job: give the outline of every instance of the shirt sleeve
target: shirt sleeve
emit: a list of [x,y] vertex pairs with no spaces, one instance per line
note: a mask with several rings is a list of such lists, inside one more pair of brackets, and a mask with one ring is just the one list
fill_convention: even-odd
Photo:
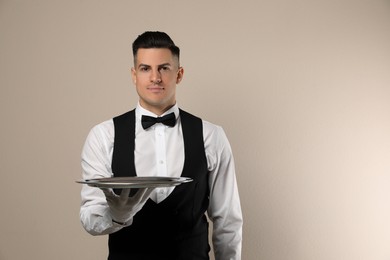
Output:
[[208,215],[213,224],[213,241],[215,260],[241,260],[242,230],[243,221],[239,196],[236,178],[234,161],[231,148],[228,140],[222,128],[216,125],[213,130],[206,134],[205,141],[206,154],[210,173],[209,181],[210,189],[210,202],[208,210]]
[[[88,179],[108,177],[112,177],[111,163],[113,139],[113,125],[112,121],[107,121],[94,127],[88,135],[82,151],[81,159],[82,173],[83,179]],[[92,235],[100,235],[109,234],[119,230],[124,227],[114,222],[113,223],[104,193],[99,188],[82,185],[81,197],[80,220],[85,230]]]

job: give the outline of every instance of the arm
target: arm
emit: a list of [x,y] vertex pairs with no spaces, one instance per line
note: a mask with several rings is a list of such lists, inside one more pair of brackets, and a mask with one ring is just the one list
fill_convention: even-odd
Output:
[[208,211],[208,215],[213,222],[213,242],[215,257],[216,260],[241,260],[242,226],[243,222],[239,196],[235,173],[235,169],[233,157],[230,145],[226,136],[222,128],[217,127],[210,138],[209,142],[205,141],[208,160],[210,173],[210,203]]
[[[113,142],[114,138],[114,131],[112,121],[107,121],[94,127],[90,132],[86,140],[82,153],[82,178],[87,179],[108,177],[112,177],[111,163]],[[81,192],[81,198],[80,219],[83,226],[87,232],[93,235],[100,235],[109,234],[120,230],[123,226],[112,221],[111,213],[104,194],[103,191],[97,188],[84,185],[83,184]]]

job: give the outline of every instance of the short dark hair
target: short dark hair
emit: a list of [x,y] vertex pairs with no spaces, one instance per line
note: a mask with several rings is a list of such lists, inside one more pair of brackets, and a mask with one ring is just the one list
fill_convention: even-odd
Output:
[[140,35],[139,35],[133,43],[132,46],[134,61],[136,60],[137,53],[138,49],[143,48],[147,49],[154,48],[166,48],[170,50],[173,56],[176,56],[179,61],[180,55],[180,50],[178,46],[176,46],[172,39],[171,39],[169,35],[164,32],[156,31],[147,31]]

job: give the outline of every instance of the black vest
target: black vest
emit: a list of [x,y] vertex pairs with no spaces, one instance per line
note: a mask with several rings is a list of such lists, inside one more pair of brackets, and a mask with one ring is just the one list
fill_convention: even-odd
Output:
[[[181,176],[193,178],[192,182],[176,186],[173,192],[163,201],[158,204],[149,199],[140,212],[135,215],[132,225],[109,235],[109,260],[133,259],[138,260],[203,260],[209,259],[208,254],[210,250],[208,239],[208,223],[205,214],[209,204],[209,194],[207,162],[204,148],[202,120],[180,109],[180,115],[183,133],[185,156],[183,171]],[[135,119],[135,111],[133,110],[114,118],[115,134],[112,167],[114,176],[136,176],[134,161]]]

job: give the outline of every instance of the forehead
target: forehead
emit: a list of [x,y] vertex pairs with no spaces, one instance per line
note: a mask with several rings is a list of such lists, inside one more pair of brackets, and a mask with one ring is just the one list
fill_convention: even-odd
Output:
[[173,64],[175,63],[177,59],[173,56],[171,51],[169,49],[165,48],[151,48],[149,49],[142,48],[138,49],[135,61],[136,63],[137,64],[156,65],[168,63]]

